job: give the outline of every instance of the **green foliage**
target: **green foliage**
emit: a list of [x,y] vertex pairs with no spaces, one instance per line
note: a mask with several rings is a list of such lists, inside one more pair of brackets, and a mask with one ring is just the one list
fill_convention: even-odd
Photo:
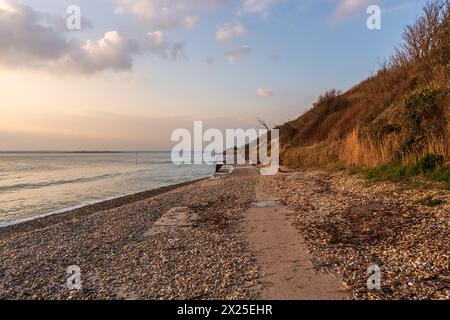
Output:
[[442,167],[440,167],[435,170],[427,174],[426,176],[433,181],[440,182],[444,183],[447,190],[450,190],[450,168]]
[[404,111],[402,116],[406,131],[406,136],[402,143],[401,149],[399,155],[402,153],[407,153],[413,150],[413,149],[420,150],[424,147],[427,137],[438,136],[442,135],[445,130],[446,124],[444,110],[442,101],[447,97],[449,90],[432,88],[424,90],[417,94],[413,94],[406,99]]
[[417,200],[415,203],[419,205],[423,205],[431,207],[439,205],[443,203],[443,201],[438,199],[435,199],[431,196],[427,196],[427,197]]
[[443,156],[439,155],[431,154],[427,154],[417,162],[417,163],[414,167],[414,171],[418,173],[426,174],[437,170],[445,165],[444,158]]
[[450,168],[445,166],[443,157],[439,155],[428,154],[422,158],[414,165],[402,165],[398,164],[394,165],[385,165],[375,168],[366,170],[365,173],[366,178],[372,181],[393,181],[397,182],[416,176],[421,175],[435,182],[440,182],[444,183],[446,189],[450,189]]
[[384,165],[379,167],[366,170],[366,178],[372,181],[393,181],[397,182],[407,177],[413,176],[412,172],[410,167],[401,165]]
[[322,105],[333,105],[336,100],[342,93],[341,91],[334,89],[332,89],[319,96],[318,100],[314,104],[313,106],[316,107]]

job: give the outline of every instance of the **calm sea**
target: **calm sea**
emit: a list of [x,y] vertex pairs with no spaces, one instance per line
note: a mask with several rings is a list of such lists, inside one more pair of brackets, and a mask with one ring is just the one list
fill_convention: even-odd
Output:
[[0,153],[0,226],[8,225],[23,219],[28,219],[47,214],[59,212],[78,206],[116,197],[183,182],[212,175],[215,167],[204,165],[186,165],[178,166],[170,162],[170,152],[146,152],[143,153]]

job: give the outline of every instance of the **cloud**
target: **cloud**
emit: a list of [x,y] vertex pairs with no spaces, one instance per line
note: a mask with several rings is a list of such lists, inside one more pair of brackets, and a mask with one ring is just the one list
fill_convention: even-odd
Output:
[[194,28],[197,23],[199,19],[199,17],[195,15],[190,15],[185,17],[183,22],[182,24],[186,29],[190,29]]
[[177,60],[178,58],[182,58],[187,59],[187,54],[186,56],[185,50],[186,44],[182,42],[178,42],[176,43],[175,43],[171,46],[170,53],[168,57],[171,60]]
[[248,45],[244,45],[237,47],[228,53],[227,55],[227,59],[230,64],[234,64],[238,59],[249,54],[250,54],[251,50],[249,46]]
[[7,67],[45,67],[51,70],[87,73],[94,73],[107,70],[120,71],[128,71],[132,69],[134,58],[142,54],[154,54],[170,60],[174,60],[180,57],[186,57],[184,50],[185,44],[180,42],[172,43],[166,40],[163,31],[149,32],[140,44],[137,40],[128,38],[114,30],[106,32],[102,38],[95,40],[86,40],[83,44],[68,38],[68,32],[61,27],[61,21],[56,19],[49,19],[49,15],[37,11],[27,5],[14,4],[8,0],[0,0],[0,64]]
[[362,9],[366,8],[370,5],[378,4],[383,1],[379,0],[340,0],[340,2],[335,10],[332,15],[331,18],[332,21],[337,21],[342,19]]
[[[106,70],[123,71],[130,71],[133,67],[133,60],[136,55],[145,54],[153,54],[169,60],[176,60],[179,58],[186,58],[185,49],[185,44],[181,42],[172,43],[165,40],[165,34],[161,31],[149,32],[144,42],[140,44],[133,40],[128,39],[116,31],[106,32],[103,38],[95,41],[88,40],[83,46],[81,51],[76,54],[69,55],[70,62],[79,71],[86,73],[93,73]],[[76,60],[72,59],[74,56]]]
[[139,51],[138,45],[132,41],[128,40],[116,31],[111,31],[106,33],[101,39],[93,41],[91,40],[87,40],[80,50],[68,53],[62,60],[63,63],[74,66],[82,72],[92,73],[109,69],[118,71],[131,69],[133,65],[133,55]]
[[274,95],[273,91],[266,89],[259,88],[256,92],[259,97],[267,98],[268,97],[272,97]]
[[259,14],[264,17],[268,16],[268,11],[270,7],[280,1],[278,0],[244,0],[244,2],[240,10],[239,9],[239,14],[243,14],[254,13]]
[[128,13],[138,18],[140,22],[152,27],[165,30],[180,27],[190,29],[194,27],[199,18],[198,13],[209,8],[215,8],[227,2],[227,0],[204,0],[200,1],[196,0],[115,0],[117,6],[115,10],[116,14],[121,15]]
[[166,42],[164,33],[161,31],[153,31],[155,32],[150,32],[148,33],[149,45],[152,48],[159,48],[165,44]]
[[165,33],[162,31],[156,31],[147,33],[147,38],[144,44],[144,50],[150,53],[162,56],[162,57],[167,59],[174,60],[181,56],[186,57],[184,50],[185,44],[180,42],[172,43],[166,40]]
[[121,16],[125,14],[126,13],[126,9],[122,6],[119,6],[115,8],[114,11],[115,14]]
[[46,16],[42,13],[35,11],[31,7],[23,5],[15,4],[7,0],[0,0],[0,63],[8,65],[15,65],[24,66],[38,63],[39,61],[54,60],[59,58],[69,50],[71,45],[58,30],[57,26],[50,26],[46,25],[45,20]]
[[218,28],[216,32],[216,40],[220,42],[224,43],[235,37],[240,37],[246,34],[248,32],[247,31],[243,24],[240,23],[236,21],[232,22],[230,22]]

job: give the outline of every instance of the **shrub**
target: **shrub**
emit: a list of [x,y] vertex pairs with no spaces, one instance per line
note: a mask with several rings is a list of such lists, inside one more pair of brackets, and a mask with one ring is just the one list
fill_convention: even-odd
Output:
[[426,147],[427,137],[433,136],[434,137],[442,136],[445,132],[446,128],[446,119],[441,101],[447,94],[447,90],[439,89],[426,89],[419,93],[409,96],[406,100],[403,116],[406,134],[401,146],[399,157],[406,153],[410,153],[414,151],[419,153]]
[[435,199],[431,196],[427,196],[427,197],[420,199],[415,202],[416,204],[423,205],[431,207],[439,205],[443,203],[443,201],[438,199]]
[[370,169],[365,170],[365,174],[366,178],[372,181],[393,181],[397,182],[409,178],[420,175],[425,177],[432,181],[444,183],[446,189],[450,189],[450,168],[446,167],[442,155],[427,154],[427,155],[423,157],[414,165],[405,165],[399,164],[389,165],[385,165]]
[[430,154],[428,154],[421,158],[418,162],[414,167],[414,170],[418,173],[426,174],[434,171],[444,166],[444,157],[440,155]]

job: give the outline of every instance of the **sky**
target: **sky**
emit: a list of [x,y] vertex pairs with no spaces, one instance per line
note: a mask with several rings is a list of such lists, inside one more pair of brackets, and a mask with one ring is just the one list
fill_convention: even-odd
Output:
[[[296,118],[308,109],[321,93],[332,88],[347,90],[376,71],[380,62],[391,55],[401,40],[403,29],[417,17],[426,1],[390,0],[67,0],[0,0],[0,150],[170,150],[175,143],[170,141],[171,132],[178,128],[192,129],[194,120],[202,120],[205,128],[231,129],[256,127],[259,118],[278,125]],[[366,23],[369,16],[366,10],[371,4],[381,7],[381,30],[368,30]],[[67,28],[67,21],[74,23],[77,12],[66,10],[75,4],[80,10],[80,29]]]

